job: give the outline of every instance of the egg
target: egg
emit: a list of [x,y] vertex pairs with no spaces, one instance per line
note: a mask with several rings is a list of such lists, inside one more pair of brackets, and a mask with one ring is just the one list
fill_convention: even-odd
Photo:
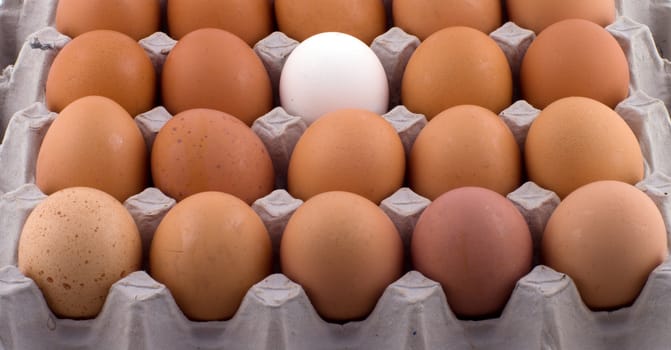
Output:
[[244,40],[248,45],[252,46],[272,32],[274,24],[273,8],[271,2],[267,0],[223,0],[218,1],[202,0],[169,0],[167,4],[167,23],[169,34],[177,40],[195,30],[205,28],[217,28],[229,31]]
[[500,117],[489,110],[475,105],[460,105],[448,109],[435,116],[420,132],[412,147],[409,157],[408,175],[410,187],[419,194],[432,200],[446,192],[459,187],[476,186],[487,188],[506,196],[521,184],[521,152],[512,133]]
[[307,129],[298,141],[292,153],[288,169],[288,189],[293,196],[305,200],[319,193],[338,190],[356,193],[376,203],[391,195],[402,186],[405,172],[405,155],[402,142],[393,126],[379,115],[365,110],[345,109],[329,113],[320,118]]
[[454,26],[466,26],[474,28],[488,34],[502,25],[502,11],[501,0],[482,0],[478,1],[460,0],[393,0],[392,5],[393,18],[394,24],[410,34],[417,36],[420,40],[424,40],[433,33],[444,28]]
[[614,22],[616,14],[615,1],[611,0],[592,0],[588,1],[580,0],[547,0],[543,1],[531,0],[507,0],[506,3],[508,14],[511,20],[520,26],[531,30],[536,33],[540,33],[547,27],[552,24],[566,19],[579,18],[591,21],[603,27],[604,27]]
[[342,32],[353,36],[370,45],[374,39],[386,31],[386,14],[383,1],[377,0],[323,0],[319,1],[307,0],[274,0],[275,13],[279,30],[297,41],[302,41],[313,35],[324,32]]
[[107,98],[99,96],[88,96],[77,100],[66,107],[58,116],[49,128],[40,147],[36,162],[35,179],[36,185],[47,195],[65,188],[78,186],[91,187],[107,192],[122,202],[132,195],[140,193],[146,186],[148,163],[146,147],[142,134],[130,115],[117,103]]
[[61,33],[73,38],[93,30],[104,29],[117,31],[125,34],[138,41],[160,30],[160,0],[123,0],[119,1],[97,0],[59,0],[56,8],[55,23],[56,29]]
[[574,190],[591,182],[602,180],[617,180],[633,184],[642,180],[644,175],[644,160],[638,140],[627,124],[616,112],[600,102],[584,97],[568,97],[554,102],[542,111],[530,126],[525,145],[525,160],[527,172],[530,180],[543,187],[553,191],[562,199]]
[[189,319],[201,321],[221,320],[233,317],[248,290],[271,273],[272,248],[270,238],[262,221],[249,205],[234,196],[219,192],[202,192],[189,197],[180,202],[167,213],[157,228],[151,244],[150,255],[150,272],[153,278],[167,286],[179,307]]
[[522,60],[520,71],[520,82],[523,98],[537,108],[542,109],[554,101],[564,97],[581,96],[595,99],[613,108],[628,96],[630,79],[627,59],[622,49],[614,37],[607,30],[592,22],[581,19],[571,19],[558,22],[548,27],[532,42]]
[[478,187],[462,187],[443,194],[432,202],[421,214],[414,229],[411,241],[411,252],[414,268],[429,278],[440,283],[446,296],[449,307],[458,316],[464,318],[479,318],[497,316],[505,306],[518,280],[530,271],[532,262],[532,239],[527,223],[512,203],[498,193]]
[[261,140],[249,127],[233,116],[220,111],[205,109],[194,109],[177,114],[164,125],[156,136],[151,153],[151,167],[154,184],[164,193],[178,201],[198,192],[219,191],[234,195],[249,204],[271,192],[274,187],[274,168],[266,147]]
[[399,278],[402,270],[403,258],[403,249],[399,234],[395,226],[382,210],[372,202],[358,195],[347,192],[336,191],[322,193],[311,198],[301,205],[290,218],[283,233],[280,246],[281,271],[289,278],[302,286],[314,307],[321,317],[330,321],[345,321],[365,318],[373,309],[387,286]]
[[403,104],[411,111],[425,115],[429,120],[444,110],[457,105],[468,104],[478,105],[489,109],[496,113],[500,112],[511,104],[513,84],[511,70],[505,55],[493,39],[476,29],[465,27],[449,27],[441,30],[433,34],[420,44],[409,60],[402,79],[401,96]]
[[82,97],[93,95],[105,96],[117,102],[133,116],[148,111],[155,105],[156,91],[156,74],[151,61],[141,46],[134,40],[123,34],[108,30],[95,30],[80,35],[67,44],[58,54],[50,67],[46,83],[46,104],[50,110],[57,113],[74,101]]
[[593,310],[609,310],[630,305],[637,297],[653,269],[665,261],[668,255],[667,244],[667,235],[663,219],[654,202],[642,192],[629,184],[615,181],[598,181],[579,188],[563,200],[550,217],[544,232],[542,242],[542,256],[544,263],[550,267],[571,277],[586,305]]
[[139,233],[133,218],[120,202],[104,192],[94,189],[82,187],[75,187],[62,190],[52,194],[37,205],[27,218],[20,237],[18,251],[18,267],[23,274],[34,280],[42,292],[49,307],[59,318],[93,318],[101,311],[110,287],[117,281],[141,267],[141,242]]
[[253,121],[271,110],[273,103],[272,90],[269,76],[261,60],[243,40],[228,32],[220,29],[207,28],[193,31],[179,40],[167,57],[162,72],[162,97],[164,105],[170,113],[175,114],[194,108],[210,108],[231,114],[251,126]]
[[380,61],[370,47],[354,37],[341,33],[329,32],[315,35],[302,42],[292,51],[282,69],[279,86],[279,93],[281,105],[289,114],[302,117],[309,125],[322,115],[340,109],[351,108],[364,109],[380,114],[387,112],[389,101],[389,89],[386,73]]

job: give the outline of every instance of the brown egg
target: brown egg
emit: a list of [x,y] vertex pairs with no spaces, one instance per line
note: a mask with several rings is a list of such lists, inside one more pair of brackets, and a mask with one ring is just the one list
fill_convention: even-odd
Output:
[[168,212],[159,225],[153,238],[150,253],[150,271],[153,278],[167,286],[178,305],[187,317],[194,320],[205,321],[228,319],[234,315],[248,290],[271,273],[272,248],[270,238],[263,222],[251,207],[236,197],[220,192],[202,192],[189,197],[179,203]]
[[413,144],[409,158],[408,174],[410,187],[417,193],[432,200],[446,192],[459,187],[470,186],[485,187],[506,196],[521,184],[521,157],[520,150],[512,133],[502,119],[492,112],[482,107],[471,105],[462,105],[453,107],[439,114],[424,127]]
[[522,27],[529,29],[537,33],[541,32],[550,25],[565,19],[579,18],[591,21],[599,25],[604,27],[612,23],[615,19],[616,14],[615,1],[611,0],[592,0],[588,1],[580,0],[546,0],[542,1],[534,0],[507,0],[506,2],[508,13],[510,20]]
[[613,108],[628,96],[629,86],[629,67],[624,52],[614,37],[603,28],[589,21],[580,19],[571,19],[555,23],[542,32],[530,45],[522,61],[520,73],[520,81],[523,98],[537,108],[542,109],[554,101],[564,97],[581,96],[593,98]]
[[300,206],[290,219],[284,231],[280,248],[281,267],[284,274],[292,280],[302,286],[318,313],[325,319],[339,321],[352,320],[365,318],[373,309],[387,286],[399,278],[402,270],[403,250],[401,240],[395,226],[382,210],[372,202],[355,194],[339,191],[322,193],[313,197]]
[[104,29],[117,31],[125,34],[138,41],[160,30],[160,0],[119,0],[115,1],[103,0],[59,0],[57,6],[55,20],[56,29],[63,34],[73,38],[93,30]]
[[488,34],[502,25],[502,14],[501,1],[497,0],[470,1],[466,0],[393,0],[393,15],[394,25],[399,27],[408,33],[417,36],[420,40],[424,40],[433,33],[444,28],[454,26],[465,26],[474,28]]
[[654,202],[642,192],[629,184],[613,181],[600,181],[589,184],[578,189],[562,201],[550,218],[545,229],[542,242],[542,254],[545,264],[560,272],[566,273],[572,278],[585,304],[594,310],[613,309],[629,305],[636,299],[653,269],[666,260],[668,254],[666,230],[663,219]]
[[196,108],[208,108],[223,111],[236,117],[251,126],[254,120],[268,112],[272,107],[272,90],[269,76],[262,62],[250,47],[243,40],[224,30],[208,28],[194,31],[183,37],[175,46],[167,57],[162,71],[162,96],[165,107],[173,114]]
[[141,132],[131,116],[117,103],[107,98],[98,96],[88,96],[77,100],[66,107],[58,116],[49,128],[41,145],[36,162],[36,185],[47,195],[65,188],[78,186],[91,187],[107,192],[122,202],[132,195],[140,193],[146,186],[148,167],[146,145]]
[[356,193],[376,203],[380,203],[384,199],[392,194],[402,186],[405,170],[405,155],[402,141],[391,124],[379,115],[365,110],[351,109],[344,109],[325,114],[311,125],[300,138],[292,153],[288,170],[288,189],[293,196],[305,200],[319,193],[338,190]]
[[463,187],[441,195],[426,208],[419,218],[413,233],[411,244],[411,251],[414,267],[429,278],[441,283],[451,310],[460,317],[486,317],[497,316],[505,306],[518,280],[530,271],[533,251],[531,235],[526,222],[514,205],[504,197],[490,190],[474,187]]
[[82,187],[75,187],[59,191],[46,198],[33,210],[26,221],[20,236],[18,252],[18,266],[22,273],[34,280],[42,292],[50,309],[60,318],[93,318],[100,312],[110,288],[115,282],[141,267],[141,242],[139,232],[133,219],[124,206],[108,194],[98,190]]
[[644,161],[638,140],[624,120],[613,110],[597,101],[582,97],[569,97],[557,101],[544,109],[530,127],[525,146],[526,169],[530,180],[545,188],[553,191],[562,198],[579,187],[598,180],[617,180],[633,184],[641,181],[644,175]]
[[436,32],[424,41],[411,56],[403,76],[401,91],[403,104],[411,111],[423,114],[429,119],[446,109],[457,105],[468,104],[480,105],[497,113],[511,105],[513,84],[511,70],[505,55],[493,39],[478,30],[466,27],[450,27]]
[[55,58],[49,72],[46,84],[46,100],[47,106],[51,111],[59,112],[73,101],[82,97],[92,95],[98,95],[108,97],[120,104],[133,116],[149,110],[155,105],[156,85],[156,73],[150,60],[144,50],[136,41],[125,35],[114,31],[104,30],[97,30],[82,34],[67,44]]
[[163,126],[157,135],[152,148],[151,161],[152,174],[155,185],[163,192],[179,201],[195,193],[209,191],[219,191],[232,194],[249,204],[271,192],[274,187],[274,168],[270,157],[261,139],[247,126],[236,118],[223,112],[205,109],[194,109],[177,114]]
[[297,41],[302,41],[313,35],[324,32],[342,32],[356,37],[369,45],[378,36],[384,33],[386,29],[386,14],[383,1],[377,0],[275,0],[274,4],[276,17],[279,30]]
[[176,39],[180,39],[187,34],[195,30],[205,28],[218,28],[231,32],[245,41],[248,45],[252,46],[272,32],[274,24],[272,3],[267,0],[221,0],[217,1],[205,0],[169,0],[167,4],[167,22],[169,34]]

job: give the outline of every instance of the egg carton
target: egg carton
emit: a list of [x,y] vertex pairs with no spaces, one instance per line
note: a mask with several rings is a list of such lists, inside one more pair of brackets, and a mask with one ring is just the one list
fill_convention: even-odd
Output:
[[[634,305],[611,312],[592,312],[584,306],[571,279],[540,264],[519,281],[501,317],[479,321],[458,320],[450,309],[440,285],[413,270],[388,287],[370,316],[364,320],[337,325],[320,319],[301,287],[277,272],[251,288],[232,320],[215,322],[193,322],[186,319],[165,287],[140,270],[115,283],[98,318],[87,320],[59,319],[49,310],[37,286],[15,268],[18,239],[25,219],[37,203],[46,198],[34,184],[35,160],[42,140],[55,115],[43,106],[45,75],[58,50],[70,40],[48,27],[32,36],[17,63],[14,95],[24,107],[12,117],[0,153],[0,251],[0,347],[9,349],[138,348],[182,349],[189,348],[274,349],[402,349],[476,348],[480,349],[669,348],[671,335],[667,332],[671,313],[669,260],[655,270]],[[671,127],[665,103],[642,92],[649,87],[667,89],[664,71],[666,64],[657,54],[649,29],[622,17],[608,28],[624,48],[632,68],[631,96],[616,108],[638,138],[645,158],[645,179],[636,185],[653,199],[662,213],[669,233],[671,220],[670,190],[671,158]],[[276,258],[282,231],[289,217],[302,203],[285,191],[287,164],[293,148],[306,126],[301,118],[289,115],[280,106],[255,122],[253,128],[269,149],[277,175],[277,190],[252,205],[268,227]],[[560,201],[555,194],[529,182],[507,195],[528,221],[534,244],[535,260],[538,264],[539,241],[547,220]],[[419,41],[394,27],[371,44],[389,75],[392,105],[398,100],[403,69]],[[151,187],[125,201],[141,232],[145,258],[154,230],[175,201]],[[414,224],[429,201],[404,187],[380,204],[398,228],[407,254]],[[254,47],[269,72],[276,92],[282,63],[297,43],[280,33],[272,34]],[[491,35],[505,51],[513,70],[518,70],[521,58],[535,35],[508,22]],[[399,105],[383,116],[395,126],[407,152],[427,120]],[[501,113],[521,148],[529,126],[540,111],[520,100]],[[171,116],[164,108],[158,107],[135,118],[150,149],[157,131]],[[175,41],[160,32],[141,41],[158,70]],[[651,86],[653,78],[663,82]]]

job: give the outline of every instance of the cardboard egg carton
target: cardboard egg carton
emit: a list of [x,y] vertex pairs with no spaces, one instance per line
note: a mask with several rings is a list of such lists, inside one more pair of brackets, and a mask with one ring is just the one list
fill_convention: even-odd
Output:
[[[585,307],[571,279],[540,264],[519,281],[501,317],[478,321],[459,320],[449,308],[439,284],[412,270],[388,287],[370,316],[364,320],[342,324],[327,323],[319,317],[301,287],[277,272],[251,288],[235,316],[229,321],[193,322],[185,318],[166,287],[141,270],[121,279],[111,288],[102,312],[92,320],[59,319],[52,314],[36,285],[16,268],[17,243],[26,217],[45,196],[34,184],[35,162],[41,141],[56,115],[44,107],[44,82],[54,56],[70,39],[47,27],[28,37],[15,67],[9,72],[8,89],[0,78],[0,94],[12,98],[0,101],[1,111],[15,109],[0,150],[0,348],[15,349],[177,349],[200,348],[254,349],[554,349],[669,348],[671,341],[667,320],[671,312],[671,259],[654,271],[634,305],[611,312],[593,312]],[[666,71],[668,64],[658,56],[650,29],[623,17],[608,28],[625,50],[632,69],[631,95],[616,108],[638,138],[645,158],[645,179],[637,185],[656,202],[671,232],[671,178],[671,126],[665,103],[651,96],[664,97],[671,84]],[[286,173],[291,152],[307,125],[278,106],[253,124],[253,129],[268,147],[276,172],[276,190],[252,205],[269,229],[275,255],[275,271],[282,232],[290,216],[303,203],[285,191]],[[534,262],[538,263],[539,243],[547,220],[559,202],[557,195],[528,181],[507,196],[527,219],[534,242]],[[392,106],[398,104],[403,68],[420,41],[393,27],[371,45],[385,67],[390,83]],[[154,188],[149,188],[125,201],[141,232],[145,259],[156,226],[175,201]],[[399,230],[407,255],[414,224],[430,201],[403,187],[380,204]],[[280,33],[273,33],[254,47],[269,72],[276,93],[283,61],[298,43]],[[507,55],[513,71],[517,71],[527,46],[535,39],[533,34],[509,22],[491,34]],[[398,105],[383,116],[397,129],[407,153],[427,119]],[[500,114],[522,148],[529,126],[540,111],[519,100]],[[172,116],[160,106],[135,118],[150,150],[157,131]],[[158,70],[175,42],[162,32],[140,41]]]

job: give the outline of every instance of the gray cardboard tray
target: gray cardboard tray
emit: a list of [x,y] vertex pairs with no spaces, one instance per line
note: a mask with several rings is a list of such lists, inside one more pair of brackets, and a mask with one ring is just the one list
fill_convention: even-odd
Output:
[[[388,287],[372,314],[366,320],[341,324],[327,323],[319,318],[301,287],[277,272],[251,288],[236,315],[230,321],[194,322],[185,319],[167,289],[142,270],[125,277],[112,287],[100,316],[90,320],[58,319],[50,312],[37,286],[16,269],[16,249],[20,231],[29,212],[45,197],[34,184],[34,164],[42,139],[55,115],[44,108],[44,80],[56,52],[70,40],[47,27],[28,37],[15,66],[0,81],[1,108],[5,111],[16,109],[11,119],[5,117],[6,133],[0,152],[0,348],[13,349],[198,349],[543,349],[625,349],[630,348],[663,349],[671,345],[671,325],[670,260],[655,270],[634,305],[611,312],[592,312],[584,306],[571,279],[540,264],[519,281],[501,317],[482,321],[459,321],[450,310],[439,285],[413,270]],[[623,17],[608,28],[625,50],[632,69],[631,96],[616,108],[638,137],[645,157],[645,179],[637,185],[653,199],[664,215],[668,233],[671,222],[670,190],[671,158],[671,126],[665,102],[654,97],[665,97],[669,88],[668,63],[659,57],[649,28]],[[283,190],[289,155],[306,126],[300,118],[289,115],[279,107],[258,120],[252,128],[269,148],[277,173],[277,190],[252,205],[269,229],[276,254],[286,220],[301,203]],[[388,73],[393,106],[398,99],[403,67],[419,42],[394,27],[371,44]],[[529,223],[535,245],[535,261],[538,262],[538,246],[544,225],[559,201],[556,195],[529,182],[508,195]],[[151,187],[124,202],[139,226],[146,251],[157,224],[175,201]],[[396,225],[407,249],[415,222],[429,201],[404,187],[380,204]],[[280,33],[272,34],[254,47],[264,62],[276,88],[283,61],[297,43]],[[509,22],[491,34],[507,54],[513,70],[518,69],[520,60],[534,35]],[[384,115],[399,132],[407,152],[427,119],[397,106]],[[518,101],[501,113],[521,146],[538,111],[523,101]],[[136,117],[149,148],[162,125],[172,116],[159,106]],[[140,41],[159,68],[175,41],[161,32]]]

